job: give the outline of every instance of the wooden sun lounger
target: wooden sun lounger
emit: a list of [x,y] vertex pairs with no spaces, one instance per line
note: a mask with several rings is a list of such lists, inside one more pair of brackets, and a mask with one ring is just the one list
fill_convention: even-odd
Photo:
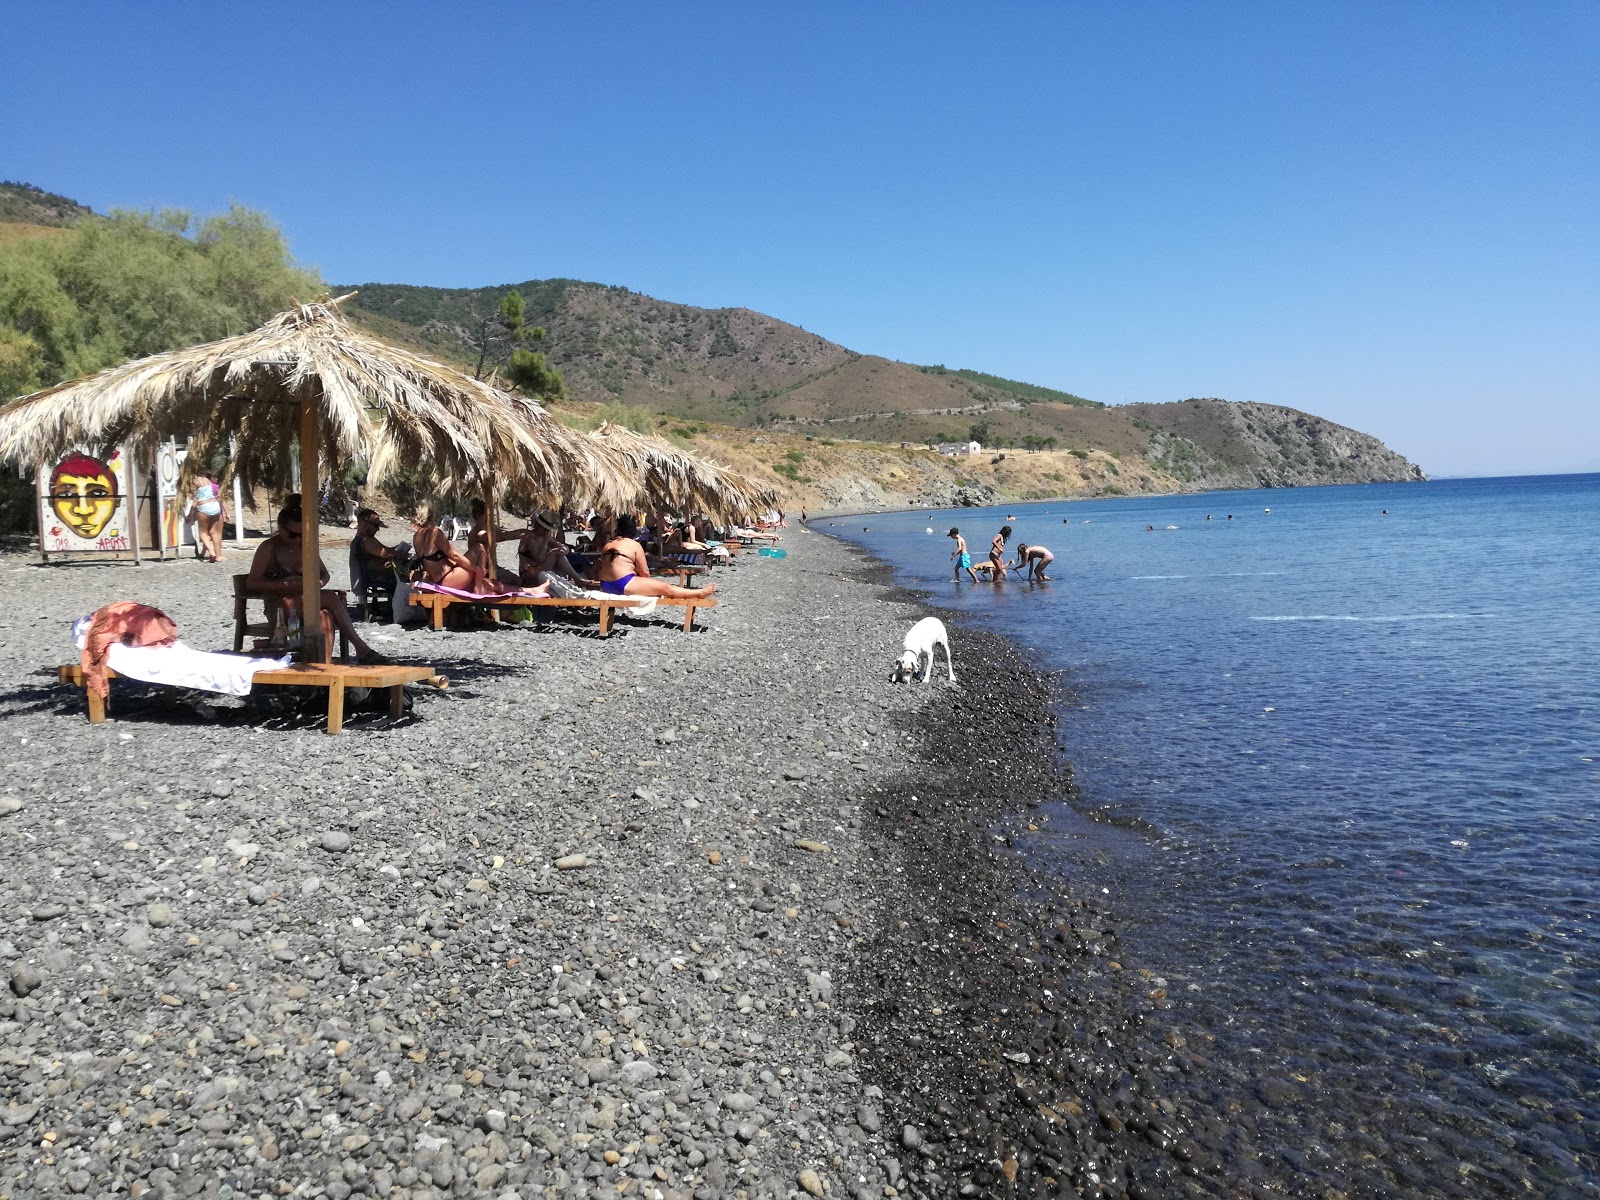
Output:
[[651,573],[653,577],[673,577],[679,580],[683,586],[692,587],[694,575],[708,572],[711,568],[706,564],[680,564],[672,567],[662,567],[652,566]]
[[[427,683],[442,689],[448,687],[448,679],[437,674],[433,668],[400,665],[297,664],[292,667],[258,671],[252,677],[253,686],[306,686],[327,688],[328,694],[328,714],[326,732],[331,735],[340,734],[343,724],[346,687],[387,688],[389,692],[389,712],[391,717],[402,716],[404,709],[404,688],[407,683]],[[104,723],[107,713],[106,702],[86,687],[82,665],[74,663],[59,667],[58,674],[61,683],[84,687],[87,695],[89,724]],[[120,678],[116,672],[107,670],[108,678]]]
[[[470,600],[441,593],[412,591],[410,602],[430,611],[432,629],[443,629],[445,611],[454,603],[488,608],[492,611],[508,607],[591,608],[599,610],[599,631],[602,636],[608,636],[612,626],[613,613],[618,609],[629,610],[646,598],[621,596],[600,598],[515,597]],[[694,599],[657,597],[657,605],[685,608],[684,632],[692,631],[696,609],[716,607],[716,598]]]

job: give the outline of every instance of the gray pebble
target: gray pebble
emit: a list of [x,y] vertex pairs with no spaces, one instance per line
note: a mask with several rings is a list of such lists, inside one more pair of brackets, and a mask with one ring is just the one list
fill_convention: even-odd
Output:
[[147,911],[147,922],[152,927],[160,928],[170,925],[173,915],[170,906],[163,902],[156,902],[149,905]]
[[10,979],[10,986],[13,993],[19,997],[26,997],[42,985],[42,978],[38,971],[25,964],[14,969]]
[[350,847],[351,839],[348,833],[341,831],[328,831],[321,834],[319,841],[322,848],[330,852],[339,853],[346,851]]

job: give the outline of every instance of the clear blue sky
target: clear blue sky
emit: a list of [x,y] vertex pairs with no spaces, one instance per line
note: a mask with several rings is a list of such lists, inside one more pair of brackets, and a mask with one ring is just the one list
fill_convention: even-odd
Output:
[[101,208],[174,206],[212,213],[235,199],[272,214],[301,258],[335,282],[378,281],[467,286],[558,275],[622,285],[669,301],[760,309],[868,354],[982,369],[1116,403],[1210,396],[1288,404],[1373,432],[1436,474],[1600,470],[1600,3],[1355,2],[1018,4],[807,3],[799,4],[13,4],[0,89],[0,173]]

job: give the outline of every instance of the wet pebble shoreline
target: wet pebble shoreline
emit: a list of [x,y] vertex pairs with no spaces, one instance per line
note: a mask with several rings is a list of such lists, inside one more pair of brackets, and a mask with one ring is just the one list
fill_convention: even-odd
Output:
[[227,568],[195,563],[38,569],[14,554],[0,563],[0,665],[11,684],[0,698],[0,829],[15,865],[0,884],[0,1188],[14,1195],[787,1196],[1219,1194],[1202,1132],[1165,1084],[1194,1065],[1178,1034],[1161,1029],[1161,979],[1118,960],[1113,897],[1067,886],[1037,892],[1012,845],[1067,786],[1048,719],[1050,688],[1002,640],[956,630],[958,686],[889,687],[887,670],[920,606],[848,546],[794,530],[787,560],[748,560],[721,574],[722,602],[700,634],[646,621],[605,642],[564,624],[440,635],[379,628],[378,649],[436,665],[455,681],[449,693],[418,692],[410,717],[353,713],[342,737],[323,736],[314,717],[220,702],[207,713],[169,707],[120,683],[107,725],[85,725],[80,700],[40,670],[66,659],[67,620],[113,598],[138,598],[169,611],[191,645],[228,644]]

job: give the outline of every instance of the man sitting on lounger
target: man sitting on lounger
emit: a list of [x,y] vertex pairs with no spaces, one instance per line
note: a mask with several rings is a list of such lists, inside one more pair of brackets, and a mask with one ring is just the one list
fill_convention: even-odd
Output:
[[[283,596],[301,596],[304,547],[302,541],[302,511],[297,504],[280,509],[277,521],[277,532],[263,541],[256,551],[248,576],[247,588],[250,592],[268,597],[269,618]],[[328,614],[333,624],[357,650],[357,661],[363,665],[385,663],[392,661],[375,652],[358,634],[346,610],[342,593],[324,589],[321,593],[321,609]],[[326,584],[330,576],[318,553],[318,566],[321,583]]]
[[546,573],[579,582],[583,580],[568,558],[557,515],[549,512],[542,512],[534,515],[522,536],[517,549],[521,583],[531,586],[539,584]]
[[644,549],[634,537],[636,526],[633,516],[625,514],[617,519],[614,537],[604,545],[599,555],[599,581],[601,590],[613,595],[650,596],[679,599],[704,599],[715,593],[717,585],[713,583],[701,588],[685,588],[651,577]]

